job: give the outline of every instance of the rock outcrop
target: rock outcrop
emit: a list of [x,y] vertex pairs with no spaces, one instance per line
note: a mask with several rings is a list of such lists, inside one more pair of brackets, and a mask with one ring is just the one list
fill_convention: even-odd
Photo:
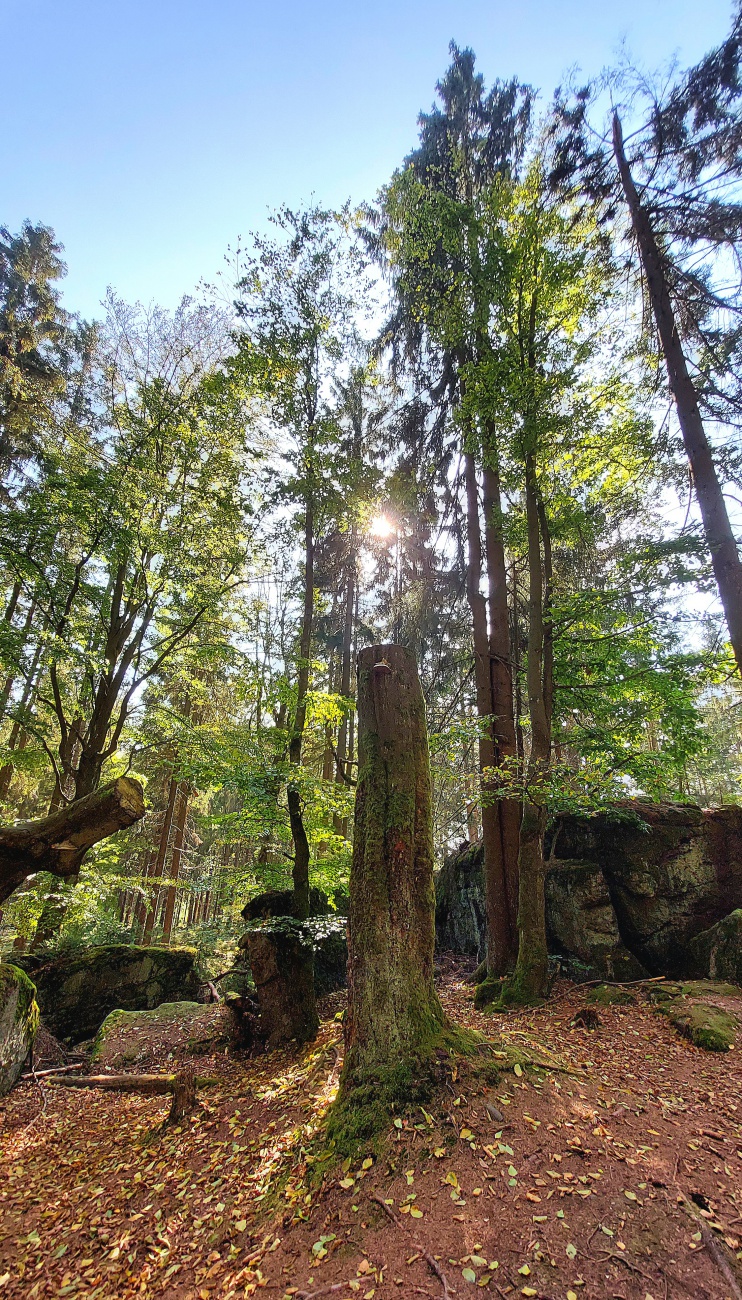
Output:
[[36,991],[33,984],[24,971],[12,965],[1,964],[0,969],[0,1096],[6,1095],[17,1080],[34,1042],[39,1021],[39,1011],[35,996]]
[[[29,971],[37,987],[37,997],[43,1021],[58,1038],[74,1043],[93,1037],[111,1011],[119,1009],[130,1011],[150,1010],[163,1003],[197,999],[200,983],[195,950],[182,948],[146,947],[131,945],[109,945],[89,949],[74,955],[58,957]],[[24,956],[23,965],[29,967],[34,964],[34,958]]]
[[[564,817],[556,823],[547,842],[547,919],[552,951],[576,959],[598,978],[637,978],[643,972],[681,976],[698,972],[698,960],[690,952],[690,941],[742,906],[742,807],[730,806],[708,810],[685,804],[653,804],[639,800],[620,806],[610,815]],[[482,956],[484,944],[484,898],[481,847],[468,845],[446,861],[436,884],[438,946]],[[730,938],[724,951],[734,949]]]
[[689,948],[691,963],[698,977],[725,981],[742,987],[742,909],[738,908],[713,926],[697,935],[690,943]]

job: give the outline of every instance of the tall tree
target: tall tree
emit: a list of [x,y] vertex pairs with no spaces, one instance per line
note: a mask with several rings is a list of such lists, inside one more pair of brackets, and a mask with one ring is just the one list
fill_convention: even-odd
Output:
[[737,364],[742,346],[742,284],[738,273],[742,240],[742,204],[734,197],[742,172],[742,79],[742,12],[737,9],[729,37],[657,97],[647,90],[646,80],[630,73],[619,79],[615,93],[629,92],[627,108],[632,128],[627,150],[619,107],[614,110],[608,132],[597,144],[589,119],[592,90],[586,87],[569,103],[559,96],[555,132],[557,146],[552,181],[557,187],[578,185],[592,199],[602,200],[609,216],[618,203],[627,213],[692,477],[710,558],[738,669],[742,674],[742,565],[725,498],[723,477],[730,472],[729,459],[713,447],[703,417],[737,424],[742,406]]
[[507,591],[497,441],[492,431],[483,443],[480,429],[467,418],[466,370],[489,350],[492,260],[500,255],[495,245],[482,240],[481,208],[514,183],[528,139],[532,92],[515,81],[495,84],[486,94],[482,75],[475,74],[473,52],[452,46],[452,64],[437,88],[442,105],[420,116],[420,145],[384,193],[379,242],[390,264],[398,307],[390,328],[418,364],[426,349],[438,372],[431,384],[440,396],[459,408],[460,454],[463,458],[467,547],[467,593],[470,607],[477,710],[481,723],[479,750],[483,800],[482,817],[487,901],[488,969],[496,976],[512,968],[516,951],[518,808],[512,800],[500,797],[488,774],[516,755]]

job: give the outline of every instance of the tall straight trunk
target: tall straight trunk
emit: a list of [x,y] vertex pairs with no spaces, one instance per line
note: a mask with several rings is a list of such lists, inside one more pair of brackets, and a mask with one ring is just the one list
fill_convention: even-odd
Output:
[[189,799],[189,787],[187,783],[183,783],[179,787],[180,798],[174,818],[175,830],[170,870],[171,883],[167,889],[164,913],[162,943],[168,946],[171,938],[177,893],[177,881],[179,877],[184,843]]
[[[304,601],[299,651],[299,662],[297,678],[297,701],[289,745],[289,762],[298,769],[301,762],[303,736],[305,727],[307,698],[310,676],[310,661],[314,604],[314,518],[312,506],[308,502],[305,517],[305,580]],[[294,849],[294,859],[292,873],[294,899],[293,910],[297,919],[303,920],[309,917],[309,871],[310,857],[309,844],[304,823],[300,790],[291,782],[287,791],[287,799],[291,832]]]
[[[356,596],[356,531],[354,526],[351,533],[351,552],[347,570],[344,609],[341,660],[340,694],[346,699],[351,695],[351,683]],[[335,781],[343,784],[350,775],[348,767],[350,733],[352,720],[348,713],[344,713],[339,729],[337,739]],[[336,815],[334,821],[336,833],[347,838],[348,829],[347,820]]]
[[[488,585],[489,641],[493,726],[496,751],[500,763],[515,764],[517,759],[510,638],[507,573],[502,523],[502,508],[499,472],[485,465],[483,476],[485,527],[485,545]],[[516,957],[517,913],[518,903],[518,864],[520,821],[520,805],[518,799],[500,799],[497,805],[502,851],[511,944],[508,956],[508,969],[512,968]]]
[[373,1081],[376,1100],[383,1104],[385,1085],[398,1081],[401,1070],[431,1052],[445,1022],[433,982],[434,909],[431,789],[424,701],[414,659],[404,647],[388,643],[362,649],[358,661],[359,777],[356,796],[353,858],[350,881],[348,1008],[345,1025],[346,1051],[340,1098]]
[[620,118],[613,114],[613,144],[619,175],[630,214],[667,370],[670,388],[674,398],[685,449],[691,469],[706,540],[738,670],[742,675],[742,565],[710,446],[699,409],[698,396],[688,368],[677,326],[663,261],[649,216],[642,205],[625,155]]
[[[10,699],[15,683],[16,677],[16,673],[10,673],[6,680],[0,698],[0,717],[4,717],[7,710]],[[36,608],[36,602],[33,600],[29,607],[23,627],[23,646],[21,649],[25,646],[26,639],[31,628]]]
[[165,812],[156,859],[153,866],[151,877],[153,882],[150,906],[147,911],[142,940],[143,944],[147,945],[151,942],[156,920],[159,895],[159,881],[162,877],[169,844],[178,786],[174,776],[170,777],[167,806]]
[[[19,707],[20,713],[29,707],[37,685],[39,664],[43,645],[39,644],[36,649]],[[20,722],[16,718],[11,729],[8,745],[10,751],[25,749],[29,739],[27,732],[22,728]],[[0,800],[6,800],[9,791],[14,769],[11,762],[0,768]]]
[[495,977],[504,974],[511,968],[514,940],[508,904],[508,892],[498,802],[492,784],[485,776],[487,770],[496,767],[498,758],[493,736],[491,717],[493,711],[486,601],[481,591],[482,567],[482,547],[476,466],[473,454],[466,453],[464,459],[465,484],[467,508],[467,596],[472,618],[472,633],[477,714],[480,720],[478,751],[482,788],[482,820],[487,928],[487,972]]
[[519,866],[518,956],[511,988],[512,999],[522,1002],[537,1001],[545,996],[548,978],[548,961],[545,908],[544,836],[547,817],[545,797],[538,792],[548,774],[551,748],[551,709],[552,675],[551,624],[549,616],[551,565],[548,535],[543,538],[546,561],[542,561],[542,526],[546,515],[540,507],[534,459],[526,455],[526,502],[529,572],[529,623],[527,674],[531,742],[521,820]]

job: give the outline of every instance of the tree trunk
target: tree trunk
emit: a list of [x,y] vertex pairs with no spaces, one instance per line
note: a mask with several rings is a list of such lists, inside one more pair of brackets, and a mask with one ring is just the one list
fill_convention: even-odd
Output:
[[545,797],[542,787],[549,770],[551,743],[551,622],[544,617],[550,595],[550,550],[548,536],[543,539],[547,561],[542,563],[541,542],[541,522],[546,516],[540,511],[535,467],[532,456],[526,456],[526,499],[529,571],[529,626],[527,672],[531,742],[521,823],[519,863],[518,957],[509,992],[510,999],[523,1003],[541,1000],[547,994],[548,960],[545,911],[545,876],[543,852],[547,813]]
[[359,780],[356,797],[354,846],[350,885],[348,1000],[343,1088],[346,1092],[373,1077],[383,1081],[428,1054],[445,1021],[433,983],[434,909],[431,789],[424,703],[416,666],[408,651],[397,645],[378,645],[361,650],[358,659]]
[[142,788],[136,780],[121,777],[84,799],[75,802],[43,819],[0,828],[0,903],[25,879],[38,871],[48,871],[64,880],[75,876],[87,851],[92,845],[141,819],[145,812]]
[[685,449],[690,465],[703,524],[704,532],[738,670],[742,675],[742,565],[718,476],[700,412],[696,390],[689,372],[677,326],[661,255],[649,217],[642,205],[625,155],[620,118],[613,114],[613,138],[614,152],[624,193],[629,209],[667,370],[670,388],[674,398]]
[[159,893],[159,881],[162,877],[169,844],[178,785],[175,779],[172,775],[169,784],[167,805],[165,811],[160,837],[157,856],[152,871],[151,876],[153,883],[150,905],[146,913],[142,941],[143,945],[150,945],[155,926]]
[[185,782],[180,788],[180,803],[175,820],[175,833],[170,871],[172,882],[167,890],[164,916],[162,941],[164,945],[169,945],[172,932],[177,892],[176,883],[179,877],[185,834],[189,797],[189,787]]
[[506,874],[498,803],[491,783],[485,776],[486,771],[497,766],[498,757],[493,739],[492,722],[493,711],[486,601],[481,591],[481,561],[482,549],[476,467],[473,455],[465,454],[465,481],[467,508],[467,595],[471,613],[477,712],[481,727],[478,744],[482,794],[482,828],[487,924],[487,972],[493,976],[504,975],[512,966],[515,938],[511,929]]
[[[489,644],[493,729],[498,762],[515,764],[517,760],[510,639],[507,575],[502,527],[502,510],[499,473],[486,465],[483,474],[485,529],[485,547],[488,580]],[[501,841],[510,944],[507,960],[509,970],[514,965],[517,952],[518,868],[520,821],[520,807],[518,799],[500,799],[497,805]]]
[[[303,615],[300,639],[297,681],[297,701],[289,745],[289,760],[297,769],[301,763],[302,743],[306,717],[306,703],[310,677],[310,661],[314,604],[314,521],[312,508],[308,503],[305,518],[305,582]],[[292,874],[294,896],[294,914],[300,921],[309,917],[309,879],[310,849],[303,818],[301,794],[297,785],[289,784],[287,800],[294,855]]]

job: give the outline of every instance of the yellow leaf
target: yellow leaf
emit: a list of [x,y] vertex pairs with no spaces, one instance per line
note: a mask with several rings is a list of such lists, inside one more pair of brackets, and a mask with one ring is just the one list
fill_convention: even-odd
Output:
[[424,1213],[413,1205],[410,1209],[410,1216],[414,1218],[422,1218]]
[[522,1276],[529,1276],[531,1271],[529,1265],[525,1264],[519,1268],[518,1271]]
[[235,1222],[235,1227],[236,1231],[240,1232],[244,1232],[247,1226],[247,1222],[244,1218]]
[[433,1155],[439,1159],[444,1158],[445,1154],[445,1149],[441,1147],[434,1148]]
[[362,1163],[361,1169],[365,1170],[371,1168],[373,1164],[372,1158],[368,1157]]
[[514,1066],[514,1072],[517,1077],[521,1077],[523,1072],[520,1064],[516,1063]]
[[463,1140],[468,1141],[472,1139],[474,1135],[470,1129],[466,1128],[462,1128],[460,1132],[460,1138]]
[[347,1190],[354,1186],[355,1180],[351,1177],[347,1177],[340,1180],[339,1185],[342,1188]]

